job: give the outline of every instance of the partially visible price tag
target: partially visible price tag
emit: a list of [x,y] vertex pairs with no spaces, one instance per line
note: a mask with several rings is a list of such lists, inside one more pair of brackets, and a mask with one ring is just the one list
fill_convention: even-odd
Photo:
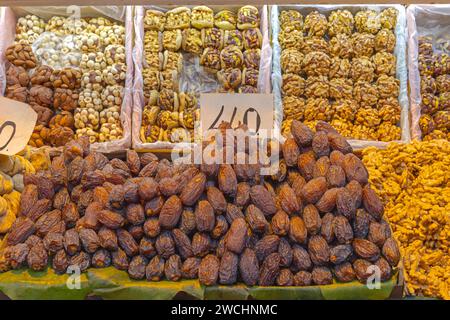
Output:
[[270,134],[272,132],[274,123],[274,103],[272,94],[237,94],[215,93],[200,94],[200,105],[201,107],[200,122],[201,133],[203,137],[208,130],[217,129],[221,122],[225,121],[230,123],[232,128],[236,127],[241,123],[246,124],[250,131],[257,133],[263,130]]
[[37,119],[37,113],[27,104],[2,97],[0,97],[0,154],[9,155],[13,155],[24,149],[28,142],[33,132]]

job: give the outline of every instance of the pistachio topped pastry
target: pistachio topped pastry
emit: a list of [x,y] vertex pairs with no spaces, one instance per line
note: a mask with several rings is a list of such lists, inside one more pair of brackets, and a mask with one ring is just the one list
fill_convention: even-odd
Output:
[[259,27],[260,23],[260,19],[259,12],[257,8],[253,6],[247,5],[248,6],[241,7],[238,12],[237,19],[237,27],[242,30]]
[[237,18],[236,14],[231,11],[227,10],[222,10],[217,13],[214,17],[214,25],[218,28],[226,30],[234,30],[236,27],[237,22]]

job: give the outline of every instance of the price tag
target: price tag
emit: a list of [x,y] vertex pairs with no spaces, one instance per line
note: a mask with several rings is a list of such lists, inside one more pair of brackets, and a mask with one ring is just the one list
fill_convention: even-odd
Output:
[[215,93],[200,94],[200,104],[201,108],[200,123],[200,129],[203,137],[208,130],[217,129],[221,122],[225,121],[230,123],[232,128],[236,127],[241,123],[246,124],[250,131],[257,133],[264,129],[270,135],[273,129],[274,121],[273,111],[274,109],[273,94],[237,94]]
[[37,113],[27,104],[2,97],[0,97],[0,154],[9,155],[13,155],[24,149],[28,142],[33,132],[37,119]]

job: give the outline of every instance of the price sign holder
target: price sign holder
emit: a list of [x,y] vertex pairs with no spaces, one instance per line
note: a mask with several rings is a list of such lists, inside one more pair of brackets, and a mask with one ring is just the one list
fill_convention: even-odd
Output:
[[0,154],[7,155],[13,155],[24,149],[28,142],[33,132],[37,119],[37,113],[27,104],[6,98],[0,96]]

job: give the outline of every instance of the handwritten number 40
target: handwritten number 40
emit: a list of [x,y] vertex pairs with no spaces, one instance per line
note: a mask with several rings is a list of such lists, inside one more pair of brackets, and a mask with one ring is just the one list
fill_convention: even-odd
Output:
[[[261,122],[261,117],[258,111],[254,108],[250,107],[249,109],[248,107],[244,113],[243,119],[242,123],[248,126],[248,117],[249,113],[256,113],[256,128],[255,132],[258,132],[260,128]],[[222,106],[219,113],[209,128],[209,130],[218,128],[216,126],[223,114],[224,110],[224,105],[222,105]],[[232,115],[229,121],[230,124],[232,124],[235,118],[237,111],[237,107],[234,107]]]
[[[11,127],[12,129],[12,131],[9,138],[7,140],[3,145],[0,145],[0,151],[6,149],[9,144],[14,137],[16,133],[16,123],[12,121],[5,121],[0,127],[0,137],[2,137],[3,132],[7,127]],[[0,139],[0,140],[4,140],[2,139]]]

